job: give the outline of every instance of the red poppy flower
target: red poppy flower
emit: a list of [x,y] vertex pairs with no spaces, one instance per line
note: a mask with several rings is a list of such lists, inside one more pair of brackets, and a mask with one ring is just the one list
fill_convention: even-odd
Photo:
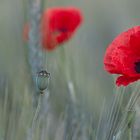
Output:
[[[74,33],[77,28],[80,24],[82,20],[82,17],[80,12],[81,11],[76,8],[72,7],[65,7],[67,8],[59,7],[53,7],[55,8],[50,8],[44,11],[43,15],[42,16],[41,23],[41,27],[42,45],[44,49],[50,50],[50,51],[54,49],[59,45],[65,42],[71,38],[71,37]],[[27,24],[24,29],[24,38],[27,40],[28,37],[29,27]]]
[[121,75],[117,78],[116,83],[119,87],[121,85],[126,86],[131,83],[136,81],[140,79],[140,26],[136,26],[124,32],[117,36],[109,46],[106,51],[104,59],[104,63],[105,69],[110,73],[115,74],[119,74]]

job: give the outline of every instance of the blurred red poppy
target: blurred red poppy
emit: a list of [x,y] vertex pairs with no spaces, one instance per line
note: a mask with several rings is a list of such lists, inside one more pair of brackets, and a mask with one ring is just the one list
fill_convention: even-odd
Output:
[[[44,49],[46,49],[50,51],[54,49],[59,45],[62,44],[71,38],[71,37],[82,21],[82,18],[80,10],[76,8],[72,7],[53,7],[55,8],[50,8],[44,11],[43,16],[42,14],[41,25],[41,34],[42,38],[41,42]],[[27,40],[28,38],[29,27],[27,23],[24,28],[24,39]]]
[[119,74],[121,75],[117,78],[116,83],[119,86],[124,85],[122,86],[127,86],[127,85],[140,79],[140,26],[136,26],[124,32],[117,36],[109,46],[106,51],[104,59],[104,62],[105,70],[112,74]]

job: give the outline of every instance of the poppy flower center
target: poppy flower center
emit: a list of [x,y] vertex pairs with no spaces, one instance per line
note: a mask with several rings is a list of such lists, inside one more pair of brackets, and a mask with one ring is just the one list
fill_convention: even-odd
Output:
[[140,62],[135,62],[135,71],[138,73],[140,73]]
[[58,30],[59,32],[63,32],[64,33],[68,31],[68,29],[64,27],[63,28],[59,28]]
[[64,27],[63,27],[61,28],[60,28],[53,32],[53,33],[55,36],[59,36],[63,33],[67,33],[68,31],[68,29]]

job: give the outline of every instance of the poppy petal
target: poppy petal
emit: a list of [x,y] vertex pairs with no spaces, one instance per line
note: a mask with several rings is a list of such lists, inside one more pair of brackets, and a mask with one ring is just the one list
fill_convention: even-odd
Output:
[[120,76],[119,76],[116,81],[117,86],[122,86],[120,85],[126,86],[131,83],[136,81],[140,79],[136,77]]

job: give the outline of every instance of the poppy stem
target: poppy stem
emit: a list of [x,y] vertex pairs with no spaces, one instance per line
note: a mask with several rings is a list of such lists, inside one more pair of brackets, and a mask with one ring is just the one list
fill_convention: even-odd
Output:
[[131,128],[132,127],[128,128],[128,140],[132,140],[132,135]]
[[134,120],[136,112],[134,110],[130,111],[132,110],[128,111],[128,119],[127,117],[128,121],[128,136],[129,140],[132,140],[132,127]]
[[39,114],[41,103],[41,101],[42,95],[39,95],[37,109],[36,107],[35,113],[33,117],[33,119],[31,125],[30,131],[28,131],[27,140],[32,140],[34,135],[34,132],[36,124]]
[[38,104],[33,118],[32,125],[32,130],[34,130],[35,126],[35,122],[36,122],[39,114],[41,103],[41,101],[42,95],[39,95],[38,102]]
[[67,84],[69,92],[72,102],[74,102],[75,104],[76,100],[75,93],[73,81],[72,82],[70,72],[69,63],[67,57],[67,53],[65,48],[63,47],[61,47],[61,55],[60,53],[61,57],[62,61],[61,59],[62,65],[64,69],[63,71],[64,71],[67,82]]

